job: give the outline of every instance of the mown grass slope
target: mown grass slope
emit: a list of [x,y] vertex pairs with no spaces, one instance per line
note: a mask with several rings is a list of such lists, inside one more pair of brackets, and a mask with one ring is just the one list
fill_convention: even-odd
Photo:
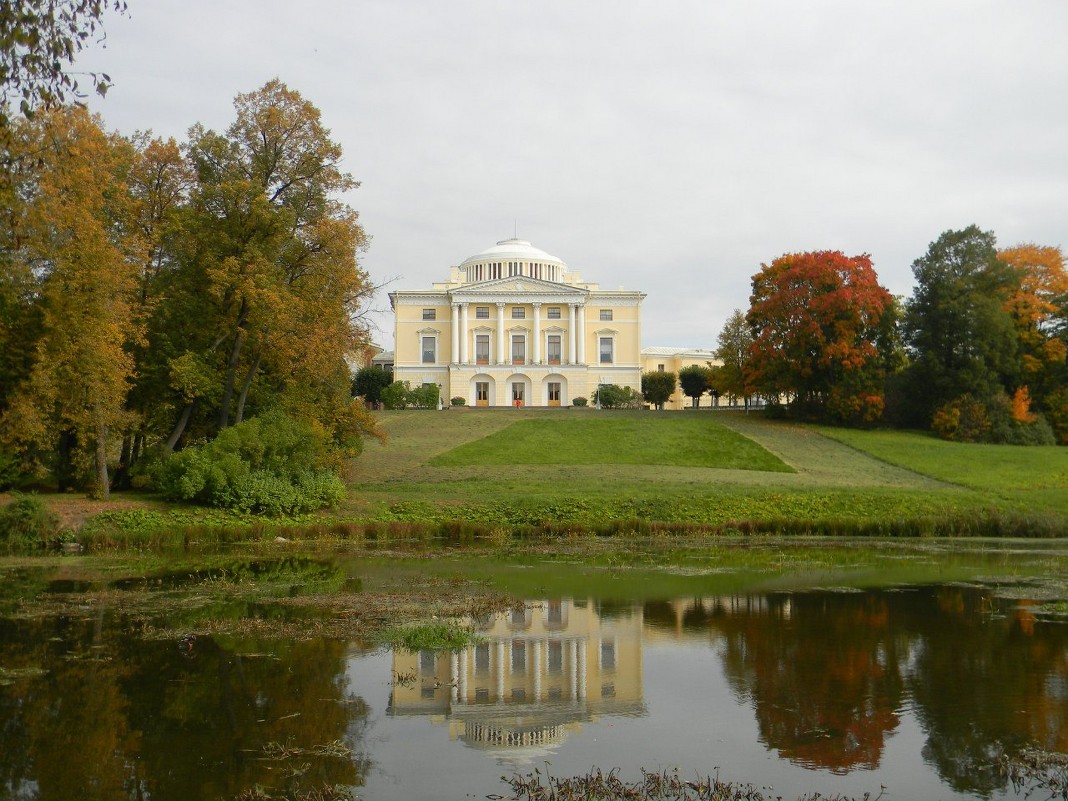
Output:
[[[1019,457],[1015,453],[987,466],[988,484],[969,484],[960,480],[977,451],[948,449],[933,457],[937,470],[922,459],[893,461],[881,453],[868,453],[862,441],[841,441],[814,427],[772,421],[739,412],[689,413],[517,410],[403,413],[384,413],[380,421],[390,437],[385,447],[372,442],[354,466],[351,498],[342,513],[378,520],[452,520],[491,524],[541,524],[572,520],[589,523],[617,520],[670,521],[717,527],[747,521],[816,521],[848,523],[979,518],[1008,514],[1045,515],[1044,531],[1056,530],[1065,517],[1062,488],[1050,486],[1043,493],[1023,488],[1024,482],[1005,475],[1006,491],[992,492],[999,471],[1014,472]],[[734,455],[697,444],[708,440],[738,448]],[[887,434],[905,439],[903,454],[917,449],[909,434]],[[793,469],[786,473],[776,459]]]

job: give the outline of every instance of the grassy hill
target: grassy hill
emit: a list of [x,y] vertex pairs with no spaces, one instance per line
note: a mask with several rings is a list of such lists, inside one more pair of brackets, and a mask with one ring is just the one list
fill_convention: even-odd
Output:
[[354,467],[351,497],[342,514],[381,520],[458,521],[503,525],[579,523],[597,525],[612,521],[661,521],[704,527],[746,527],[796,529],[801,521],[815,530],[867,527],[894,533],[903,521],[928,521],[919,530],[940,534],[939,521],[954,521],[953,531],[1009,533],[1025,518],[1043,533],[1068,533],[1068,450],[1061,448],[1000,448],[953,444],[912,433],[840,431],[776,422],[738,412],[690,413],[518,410],[383,413],[382,426],[390,434],[386,446],[371,442]]

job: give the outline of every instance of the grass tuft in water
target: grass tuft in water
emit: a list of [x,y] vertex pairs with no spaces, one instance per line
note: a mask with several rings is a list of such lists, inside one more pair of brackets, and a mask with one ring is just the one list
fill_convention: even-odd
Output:
[[425,623],[418,623],[386,629],[382,637],[383,641],[395,646],[401,646],[411,651],[427,650],[438,651],[463,649],[480,641],[480,637],[472,629],[452,621],[433,621]]

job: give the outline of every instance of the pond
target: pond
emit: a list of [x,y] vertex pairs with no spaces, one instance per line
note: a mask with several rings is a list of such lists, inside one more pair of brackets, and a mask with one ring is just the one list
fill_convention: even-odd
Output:
[[[534,771],[569,777],[598,768],[637,780],[641,768],[750,783],[788,799],[810,792],[905,799],[1018,797],[997,764],[1000,755],[1027,744],[1068,751],[1068,623],[1035,600],[1048,595],[1048,585],[1006,576],[849,586],[777,576],[727,582],[694,581],[693,575],[613,572],[618,588],[607,594],[602,581],[569,580],[569,592],[559,591],[560,566],[534,563],[515,568],[526,587],[547,587],[506,612],[467,620],[479,638],[457,652],[405,651],[327,637],[264,639],[228,634],[151,638],[117,606],[65,606],[60,614],[26,615],[9,606],[0,623],[0,799],[180,799],[288,798],[333,785],[366,799],[508,798],[512,790],[501,778]],[[52,594],[84,591],[74,582],[44,584]],[[343,574],[360,575],[361,561],[345,561]],[[5,572],[7,589],[27,572]]]

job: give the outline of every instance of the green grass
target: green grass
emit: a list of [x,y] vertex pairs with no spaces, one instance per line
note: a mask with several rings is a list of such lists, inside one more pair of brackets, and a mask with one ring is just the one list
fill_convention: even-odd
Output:
[[1068,514],[1068,448],[1055,446],[1039,446],[1029,447],[948,442],[930,435],[914,432],[880,431],[863,431],[833,428],[820,428],[822,434],[890,464],[900,466],[935,478],[989,494],[1024,508],[1042,508]]
[[[849,436],[876,436],[879,432],[842,432],[843,442],[835,438],[835,430],[773,421],[740,412],[624,413],[587,411],[581,414],[535,410],[483,412],[469,409],[463,413],[385,412],[380,421],[391,437],[385,447],[372,442],[354,466],[350,497],[342,513],[370,521],[458,523],[493,527],[546,526],[556,532],[655,533],[658,520],[682,529],[748,532],[866,534],[1023,534],[1048,536],[1068,533],[1065,493],[1048,467],[1064,455],[1061,450],[1024,448],[988,451],[969,446],[940,451],[928,464],[918,460],[892,460],[864,440],[843,440]],[[977,456],[992,459],[984,468],[990,482],[970,485],[960,479]],[[1033,450],[1045,463],[1021,478],[1019,459]],[[889,433],[902,439],[902,453],[919,453],[913,434]],[[754,469],[755,454],[771,453],[774,469]],[[725,443],[750,456],[742,458],[726,453]],[[672,447],[648,447],[671,439]],[[919,437],[924,444],[940,442]]]
[[429,464],[439,467],[481,465],[660,465],[786,472],[794,472],[783,461],[750,439],[701,416],[614,412],[602,415],[551,419],[520,419],[505,428],[474,441],[465,443],[429,460]]

